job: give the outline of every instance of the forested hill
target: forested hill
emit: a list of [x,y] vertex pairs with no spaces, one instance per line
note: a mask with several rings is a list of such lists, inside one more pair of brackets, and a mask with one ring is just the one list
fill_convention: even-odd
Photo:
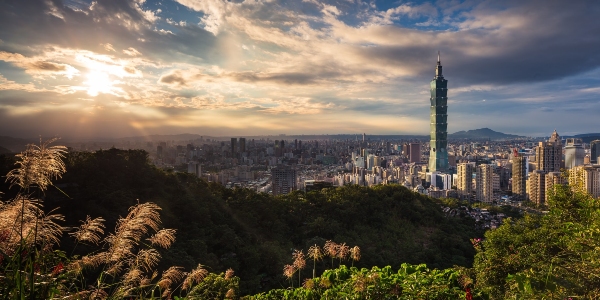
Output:
[[[116,219],[127,214],[127,209],[138,202],[154,202],[161,207],[164,227],[177,229],[177,240],[170,249],[162,252],[161,268],[175,265],[191,269],[199,263],[206,265],[211,272],[220,272],[231,267],[241,279],[240,286],[243,295],[288,285],[282,274],[283,265],[290,264],[293,249],[306,249],[315,244],[322,246],[327,239],[362,248],[362,259],[354,265],[360,267],[387,266],[397,268],[404,262],[415,264],[424,263],[433,268],[446,268],[454,265],[471,266],[475,251],[468,239],[477,236],[472,219],[465,218],[446,218],[437,203],[429,198],[414,193],[399,185],[388,185],[371,188],[352,186],[308,193],[296,192],[278,198],[244,189],[226,189],[219,185],[206,182],[189,174],[164,172],[149,164],[145,151],[111,149],[92,153],[70,153],[66,159],[67,173],[55,184],[71,198],[54,188],[46,192],[45,208],[61,207],[57,212],[64,214],[68,226],[78,226],[88,214],[93,218],[101,216],[107,220],[107,231],[112,233]],[[332,265],[329,259],[317,263],[318,274]],[[11,168],[9,159],[0,159],[2,172]],[[60,246],[70,252],[74,247],[66,237]],[[77,250],[87,254],[85,247],[77,246]],[[3,191],[10,193],[4,184]]]

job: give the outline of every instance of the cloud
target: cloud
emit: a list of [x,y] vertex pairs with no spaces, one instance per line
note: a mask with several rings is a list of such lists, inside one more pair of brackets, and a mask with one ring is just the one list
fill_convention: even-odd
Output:
[[29,74],[38,76],[47,75],[53,76],[54,75],[62,75],[70,79],[79,74],[79,70],[67,64],[57,63],[49,61],[45,61],[44,58],[36,57],[26,57],[18,53],[12,53],[0,51],[0,60],[12,63],[14,65],[25,70]]
[[254,83],[261,82],[274,82],[284,84],[302,84],[300,85],[315,83],[315,77],[313,74],[303,73],[290,73],[268,74],[264,74],[253,72],[237,72],[225,75],[237,81]]
[[175,72],[161,76],[159,80],[159,83],[163,83],[173,85],[186,86],[188,82],[186,81],[188,80],[184,79],[180,72],[175,71]]
[[22,84],[14,82],[9,80],[0,74],[0,90],[21,90],[31,92],[35,92],[40,91],[34,85],[30,83],[26,84]]
[[138,56],[142,54],[134,48],[132,47],[130,47],[127,49],[122,50],[123,53],[130,56]]
[[[523,114],[528,111],[542,119],[567,108],[593,111],[597,108],[591,99],[597,95],[600,41],[593,32],[600,32],[600,24],[596,20],[600,7],[591,1],[568,3],[548,1],[445,1],[418,3],[389,3],[338,0],[316,1],[249,1],[191,0],[163,1],[103,0],[90,3],[35,0],[25,1],[8,0],[0,2],[0,30],[0,59],[9,63],[0,65],[1,78],[0,104],[13,103],[3,109],[10,111],[33,112],[13,101],[18,93],[51,94],[78,108],[77,98],[86,98],[123,118],[129,115],[106,103],[116,103],[135,108],[131,114],[160,114],[152,118],[134,120],[150,129],[152,122],[170,128],[207,122],[243,131],[239,118],[265,123],[254,126],[255,130],[307,128],[316,131],[318,121],[329,130],[337,128],[365,128],[394,131],[385,127],[409,128],[407,121],[393,121],[395,117],[410,118],[422,132],[427,133],[428,83],[433,76],[437,49],[441,50],[444,73],[450,84],[450,111],[464,127],[470,115],[493,115],[492,124],[502,124],[502,114]],[[54,110],[40,101],[36,111]],[[182,120],[162,121],[178,112]],[[555,111],[538,109],[542,103]],[[335,114],[340,120],[324,121]],[[235,120],[232,127],[224,123]],[[286,116],[294,120],[287,124]]]
[[112,45],[113,44],[107,43],[105,44],[101,44],[99,45],[103,46],[106,51],[116,52],[116,51]]

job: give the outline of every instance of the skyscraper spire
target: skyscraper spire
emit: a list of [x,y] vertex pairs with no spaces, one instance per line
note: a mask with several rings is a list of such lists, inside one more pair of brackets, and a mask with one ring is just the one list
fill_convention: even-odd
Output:
[[436,69],[436,78],[441,77],[439,78],[443,78],[442,71],[442,69],[440,57],[440,52],[438,49],[438,57]]

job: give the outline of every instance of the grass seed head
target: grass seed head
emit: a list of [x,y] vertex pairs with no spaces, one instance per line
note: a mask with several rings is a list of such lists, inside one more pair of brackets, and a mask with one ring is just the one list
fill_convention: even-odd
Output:
[[186,290],[190,289],[194,283],[198,283],[202,281],[207,274],[208,276],[208,272],[206,269],[205,270],[203,265],[199,264],[197,268],[188,273],[187,276],[184,281],[182,288]]
[[163,272],[162,278],[158,281],[157,285],[162,289],[169,289],[173,284],[178,282],[182,280],[185,276],[184,272],[181,271],[182,267],[173,266]]
[[10,183],[10,187],[17,185],[23,190],[27,190],[31,187],[36,187],[43,191],[50,185],[52,185],[52,179],[59,178],[66,172],[65,164],[62,160],[67,148],[63,146],[48,146],[59,138],[53,138],[42,143],[40,139],[40,145],[28,144],[25,150],[16,156],[19,160],[15,163],[18,167],[10,171],[7,175],[6,181]]
[[296,270],[294,266],[292,265],[285,265],[283,269],[283,273],[287,278],[291,278],[295,272]]
[[358,246],[354,246],[354,247],[350,249],[350,258],[355,261],[359,261],[361,257],[361,255],[360,248]]
[[350,251],[350,248],[344,243],[340,244],[339,244],[337,248],[337,257],[340,259],[346,259]]
[[105,227],[103,223],[105,220],[101,217],[93,219],[92,220],[88,214],[86,221],[82,221],[83,224],[74,232],[70,234],[79,242],[88,242],[92,243],[96,245],[100,242],[101,236],[104,232]]
[[230,268],[225,272],[225,277],[223,277],[227,280],[228,280],[234,277],[234,270]]
[[306,265],[305,255],[304,255],[303,251],[299,250],[294,250],[293,257],[294,259],[293,266],[298,269],[303,269]]
[[315,246],[311,246],[308,251],[308,256],[313,259],[315,260],[319,260],[323,257],[323,253],[321,249],[318,245],[313,245]]
[[337,257],[338,249],[338,245],[334,242],[330,240],[327,240],[325,244],[323,249],[326,254],[332,258],[336,258]]
[[175,240],[175,236],[176,230],[172,229],[161,229],[155,234],[151,237],[146,240],[150,241],[153,246],[159,246],[165,249],[168,249]]

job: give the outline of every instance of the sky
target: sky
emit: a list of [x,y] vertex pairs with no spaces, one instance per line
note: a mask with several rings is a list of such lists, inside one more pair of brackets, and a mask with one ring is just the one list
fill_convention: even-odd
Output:
[[448,84],[448,132],[488,127],[501,132],[531,136],[549,136],[555,128],[561,135],[600,132],[600,3],[596,0],[555,1],[551,0],[434,1],[290,0],[96,0],[2,0],[0,4],[0,134],[16,137],[57,136],[69,138],[97,138],[189,133],[214,136],[235,136],[281,134],[429,134],[429,83],[434,77],[438,50]]

